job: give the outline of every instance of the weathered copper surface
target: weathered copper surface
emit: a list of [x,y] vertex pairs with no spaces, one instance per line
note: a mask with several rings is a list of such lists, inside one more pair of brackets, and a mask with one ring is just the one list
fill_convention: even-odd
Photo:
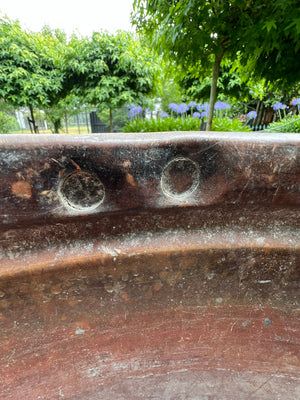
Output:
[[293,134],[274,134],[174,132],[161,134],[115,134],[81,136],[47,135],[0,135],[0,400],[66,399],[70,400],[127,399],[300,399],[300,210],[300,136]]

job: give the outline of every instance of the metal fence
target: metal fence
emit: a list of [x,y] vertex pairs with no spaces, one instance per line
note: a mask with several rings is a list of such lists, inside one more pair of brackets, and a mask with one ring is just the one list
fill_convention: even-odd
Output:
[[[66,115],[62,120],[62,133],[93,133],[110,132],[109,121],[109,114],[105,112],[98,114],[96,110],[91,110],[86,107],[79,113],[72,115]],[[20,128],[15,132],[24,133],[29,133],[32,131],[29,120],[30,116],[29,110],[25,107],[15,111],[14,116]],[[35,120],[39,133],[54,133],[53,124],[47,120],[45,112],[42,110],[35,110]],[[121,130],[128,120],[127,114],[127,110],[125,107],[112,112],[112,121],[113,125],[112,128],[114,132]],[[99,114],[102,119],[101,120]]]

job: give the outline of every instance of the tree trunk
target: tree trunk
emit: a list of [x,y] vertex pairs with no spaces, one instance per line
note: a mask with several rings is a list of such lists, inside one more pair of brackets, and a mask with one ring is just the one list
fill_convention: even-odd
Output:
[[88,118],[86,106],[85,107],[85,115],[87,130],[87,132],[90,133],[89,126]]
[[68,131],[68,117],[66,113],[65,114],[65,125],[66,133],[70,133]]
[[78,114],[76,114],[77,123],[78,131],[79,135],[81,133],[80,128],[80,123]]
[[39,133],[38,130],[38,126],[36,125],[33,111],[33,107],[31,106],[29,106],[30,113],[31,117],[31,119],[29,120],[33,127],[34,133]]
[[[265,111],[265,107],[263,101],[259,100],[257,108],[257,117],[255,123],[255,125],[259,127],[259,126],[263,124],[263,119]],[[259,131],[259,128],[258,129]]]
[[211,88],[210,94],[209,109],[208,119],[206,129],[206,131],[210,131],[212,126],[212,122],[214,109],[214,105],[216,101],[217,95],[217,81],[219,76],[220,66],[223,56],[224,52],[222,50],[222,53],[218,54],[215,55],[215,59],[213,68],[213,72]]
[[110,131],[112,134],[113,130],[113,122],[112,113],[112,109],[110,106],[109,110],[110,124]]
[[57,133],[58,134],[60,129],[61,129],[62,126],[61,119],[57,118],[59,119],[55,119],[53,123],[54,125],[54,133]]

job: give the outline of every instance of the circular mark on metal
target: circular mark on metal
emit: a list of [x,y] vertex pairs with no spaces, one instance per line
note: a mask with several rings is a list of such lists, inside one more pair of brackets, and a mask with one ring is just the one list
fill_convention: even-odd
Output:
[[187,158],[183,157],[177,157],[168,163],[165,168],[162,175],[161,182],[161,186],[164,193],[168,196],[179,199],[182,199],[189,196],[196,190],[199,185],[200,179],[200,173],[198,164],[191,160]]
[[104,200],[105,194],[105,190],[104,186],[97,176],[89,172],[83,171],[75,171],[64,178],[59,188],[58,192],[61,198],[66,205],[76,210],[82,210],[86,211],[96,209]]

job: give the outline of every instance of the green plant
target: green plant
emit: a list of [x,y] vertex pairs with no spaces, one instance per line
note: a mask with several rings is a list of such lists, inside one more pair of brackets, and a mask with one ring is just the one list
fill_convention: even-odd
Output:
[[168,117],[170,118],[148,119],[142,119],[140,120],[136,119],[128,123],[122,130],[124,132],[157,132],[176,131],[180,131],[199,130],[200,124],[199,119],[191,118],[176,118]]
[[0,112],[0,133],[9,133],[15,130],[17,130],[19,129],[19,125],[15,118],[9,115],[8,115],[4,112]]
[[241,131],[250,132],[251,130],[248,126],[244,125],[241,121],[237,119],[223,118],[214,118],[212,125],[212,131],[217,131],[232,132]]
[[[148,119],[142,119],[140,120],[136,119],[127,124],[123,129],[123,132],[156,132],[179,131],[199,131],[201,122],[198,118],[189,117],[185,118],[176,118],[168,117],[170,118]],[[251,131],[247,126],[243,125],[238,119],[232,120],[228,118],[215,118],[212,126],[212,130],[217,131]]]
[[279,121],[271,123],[265,131],[268,132],[277,132],[284,133],[288,132],[293,133],[300,133],[300,116],[296,116],[298,117],[289,117],[283,118]]

